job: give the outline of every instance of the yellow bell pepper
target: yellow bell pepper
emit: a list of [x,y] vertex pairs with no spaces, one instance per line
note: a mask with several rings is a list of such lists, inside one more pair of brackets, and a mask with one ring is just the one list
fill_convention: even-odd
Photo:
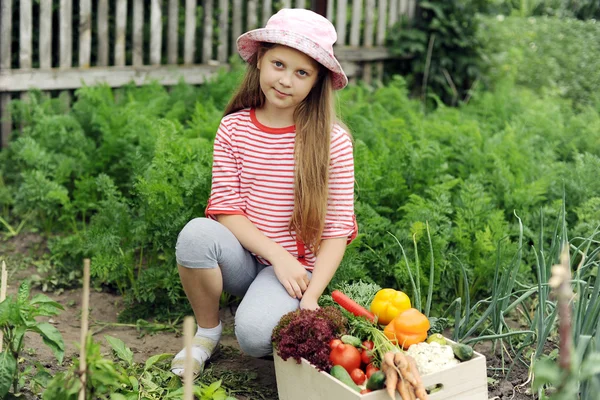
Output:
[[370,306],[370,310],[378,317],[378,323],[384,325],[389,324],[398,314],[407,309],[411,308],[410,298],[403,292],[388,288],[389,289],[382,289],[377,292]]

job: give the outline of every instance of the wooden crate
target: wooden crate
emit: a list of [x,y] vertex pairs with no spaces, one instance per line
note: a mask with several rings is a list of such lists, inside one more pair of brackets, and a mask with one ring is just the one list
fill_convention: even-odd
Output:
[[[326,372],[319,371],[303,358],[299,364],[293,359],[283,361],[275,352],[274,357],[279,400],[388,400],[389,398],[385,390],[381,390],[362,395],[353,390]],[[472,359],[447,369],[434,373],[422,376],[425,387],[442,386],[440,390],[428,396],[430,400],[488,400],[486,364],[486,359],[482,354],[475,352]],[[396,400],[402,399],[396,391]]]

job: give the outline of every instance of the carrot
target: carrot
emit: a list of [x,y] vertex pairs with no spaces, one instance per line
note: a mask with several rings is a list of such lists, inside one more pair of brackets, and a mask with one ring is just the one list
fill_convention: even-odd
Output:
[[333,300],[337,303],[343,308],[351,313],[356,316],[361,316],[372,322],[376,321],[375,320],[375,315],[360,305],[343,293],[338,290],[334,290],[331,295],[332,295]]

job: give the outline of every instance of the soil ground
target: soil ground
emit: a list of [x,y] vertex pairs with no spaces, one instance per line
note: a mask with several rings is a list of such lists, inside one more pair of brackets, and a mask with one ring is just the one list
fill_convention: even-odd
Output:
[[[223,379],[224,386],[231,390],[231,395],[239,399],[277,399],[277,389],[273,359],[258,359],[247,356],[241,352],[234,335],[233,324],[235,309],[228,308],[221,311],[221,318],[224,324],[221,350],[213,359],[207,368],[213,376]],[[103,354],[110,354],[110,348],[104,338],[104,334],[119,338],[133,351],[134,361],[142,363],[153,355],[167,353],[176,354],[183,346],[183,338],[175,331],[163,331],[144,335],[134,326],[122,326],[117,324],[118,315],[124,309],[122,298],[117,295],[100,291],[92,291],[90,295],[90,329],[93,333],[95,341],[101,344]],[[55,357],[37,334],[27,334],[24,349],[24,358],[38,361],[47,368],[53,371],[64,370],[69,360],[78,358],[78,345],[80,338],[80,314],[82,298],[82,289],[75,289],[54,293],[44,293],[64,306],[65,310],[48,321],[56,326],[62,335],[66,346],[64,365],[58,365]],[[498,372],[503,363],[499,354],[493,354],[490,344],[484,343],[474,346],[476,350],[486,355],[488,368],[488,396],[490,400],[503,399],[524,400],[535,398],[529,393],[528,368],[516,362],[508,379]],[[0,259],[13,259],[12,254],[28,254],[31,260],[46,248],[37,235],[22,235],[7,241],[0,242]],[[21,280],[36,272],[35,266],[11,271],[8,284],[8,294],[15,293]],[[228,379],[237,381],[240,387],[234,388],[227,384]],[[33,293],[40,293],[41,289],[34,289]],[[37,397],[27,396],[32,399]]]

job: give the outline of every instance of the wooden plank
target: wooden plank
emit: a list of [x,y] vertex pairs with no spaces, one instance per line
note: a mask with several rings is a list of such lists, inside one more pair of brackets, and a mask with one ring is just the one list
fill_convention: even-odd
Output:
[[143,37],[144,15],[144,0],[133,0],[133,38],[132,61],[133,66],[141,66],[143,63]]
[[39,25],[39,62],[40,68],[45,69],[53,67],[52,66],[52,0],[40,0]]
[[12,0],[0,0],[0,51],[0,69],[11,69],[11,56],[12,52],[11,48],[12,42]]
[[112,87],[120,87],[133,81],[136,85],[143,85],[155,80],[164,85],[175,85],[183,78],[188,84],[203,84],[207,78],[222,68],[228,68],[228,66],[218,65],[206,65],[176,66],[162,65],[160,66],[148,66],[134,67],[130,66],[118,67],[114,66],[108,67],[93,67],[86,69],[75,68],[64,70],[54,68],[50,70],[7,70],[0,72],[0,91],[24,91],[36,88],[42,90],[55,90],[76,89],[84,85],[95,85],[101,83],[107,83]]
[[350,40],[349,42],[350,46],[360,46],[360,32],[362,16],[362,6],[363,0],[354,0],[352,4],[352,15],[350,36]]
[[398,5],[398,0],[390,0],[390,8],[388,22],[388,26],[391,27],[398,21],[398,9],[399,3]]
[[408,15],[409,0],[398,0],[400,1],[400,5],[398,10],[400,15]]
[[[195,60],[196,18],[197,4],[197,0],[186,0],[185,7],[185,19],[184,54],[184,64],[193,64]],[[220,25],[222,22],[220,19]],[[227,20],[225,22],[227,25]]]
[[[0,0],[0,71],[11,69],[12,19],[12,0]],[[0,143],[3,148],[7,147],[12,134],[12,120],[9,107],[11,96],[9,93],[0,93],[0,132],[1,138]]]
[[392,56],[386,47],[382,46],[376,46],[369,48],[357,48],[348,46],[335,47],[335,53],[336,57],[339,61],[352,62],[362,62],[382,60],[393,59],[397,59],[401,57]]
[[270,0],[263,0],[262,5],[262,26],[264,27],[266,24],[268,20],[272,15],[273,14],[272,9],[272,1]]
[[[327,6],[326,17],[329,21],[333,22],[334,20],[334,0],[328,0],[327,2]],[[317,0],[312,0],[315,1]]]
[[[386,18],[388,14],[387,12],[388,2],[387,0],[378,0],[378,15],[377,24],[376,45],[381,46],[385,45],[386,31],[387,22]],[[383,62],[380,61],[375,64],[377,79],[381,82],[383,79],[383,72],[384,66]]]
[[20,0],[19,4],[20,8],[19,16],[19,31],[20,35],[19,44],[19,65],[21,69],[32,68],[32,5],[31,0]]
[[232,8],[232,26],[231,49],[237,49],[236,44],[237,39],[242,33],[242,0],[233,0]]
[[347,43],[346,38],[346,29],[347,7],[347,0],[338,0],[337,5],[337,10],[335,23],[337,34],[338,39],[337,40],[337,45],[344,45]]
[[281,3],[282,4],[281,8],[289,8],[293,7],[291,5],[291,0],[282,0]]
[[[365,7],[365,18],[364,37],[364,41],[363,43],[364,47],[369,48],[373,46],[374,36],[375,3],[375,0],[366,0]],[[371,84],[372,74],[372,64],[367,62],[364,66],[363,71],[363,79],[367,84]]]
[[117,0],[116,7],[115,39],[114,50],[114,65],[121,66],[125,65],[125,49],[126,35],[127,13],[127,0]]
[[150,65],[161,65],[162,33],[162,0],[151,0],[150,24],[151,28],[150,49]]
[[408,19],[413,21],[416,10],[416,0],[409,0],[408,3]]
[[[295,7],[298,8],[306,8],[306,0],[296,0],[296,4]],[[328,1],[332,1],[334,0],[330,0]]]
[[97,14],[97,37],[98,45],[97,66],[107,66],[109,59],[109,52],[108,31],[109,27],[108,22],[108,13],[109,7],[108,0],[99,0],[98,5]]
[[217,60],[221,63],[227,63],[228,59],[229,41],[228,43],[229,25],[229,0],[219,0],[219,16],[218,20],[219,26],[219,41],[217,49]]
[[89,68],[91,55],[91,26],[92,22],[91,15],[91,0],[80,0],[79,21],[79,47],[78,51],[79,55],[79,67],[84,68]]
[[179,0],[169,0],[168,17],[168,25],[167,54],[168,52],[167,59],[169,64],[177,64],[178,54],[178,34],[179,4]]
[[257,15],[257,0],[247,0],[247,23],[246,30],[250,30],[258,28],[257,27],[258,22]]
[[70,68],[72,65],[72,0],[60,0],[60,18],[59,22],[60,28],[59,36],[60,50],[60,60],[59,64],[61,68]]
[[202,55],[201,60],[202,64],[206,64],[210,60],[212,59],[212,48],[213,42],[212,38],[213,28],[213,0],[204,0],[203,30],[203,34]]

